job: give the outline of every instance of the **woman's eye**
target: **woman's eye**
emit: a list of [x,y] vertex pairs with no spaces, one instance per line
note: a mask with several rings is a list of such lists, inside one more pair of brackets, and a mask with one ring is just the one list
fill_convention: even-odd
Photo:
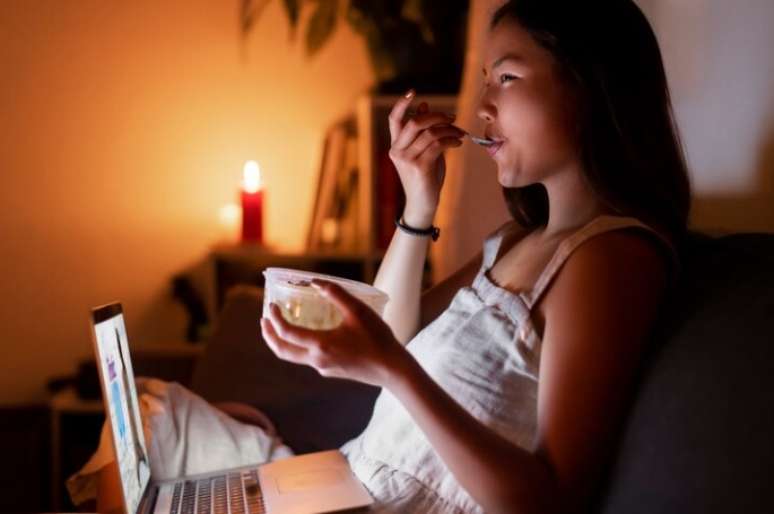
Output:
[[504,74],[500,76],[500,83],[502,84],[515,79],[516,77],[512,75],[506,74]]

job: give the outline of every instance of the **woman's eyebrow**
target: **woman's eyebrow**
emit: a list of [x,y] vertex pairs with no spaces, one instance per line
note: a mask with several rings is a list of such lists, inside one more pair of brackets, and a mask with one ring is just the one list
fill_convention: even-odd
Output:
[[[492,63],[491,69],[493,70],[506,61],[513,60],[511,61],[523,62],[525,61],[524,57],[520,55],[512,53],[508,53],[497,59]],[[487,72],[486,67],[483,67],[482,70],[485,76]]]

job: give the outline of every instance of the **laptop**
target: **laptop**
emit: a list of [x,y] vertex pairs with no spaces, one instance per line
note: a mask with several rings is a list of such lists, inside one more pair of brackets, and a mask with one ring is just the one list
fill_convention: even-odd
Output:
[[212,514],[216,513],[251,514],[308,514],[359,510],[372,504],[372,498],[352,472],[344,456],[337,450],[312,453],[258,465],[246,466],[164,481],[153,480],[143,429],[122,309],[118,302],[92,309],[92,334],[107,418],[109,422],[119,472],[125,514]]

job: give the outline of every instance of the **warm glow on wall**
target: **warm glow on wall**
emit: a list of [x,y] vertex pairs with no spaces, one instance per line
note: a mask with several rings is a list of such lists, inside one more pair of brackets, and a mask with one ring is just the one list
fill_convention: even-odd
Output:
[[[326,127],[352,109],[353,99],[373,82],[364,41],[345,24],[337,29],[323,51],[311,60],[291,41],[282,2],[268,2],[249,42],[239,43],[236,2],[170,0],[163,2],[118,2],[102,9],[103,2],[0,2],[0,38],[3,55],[12,56],[13,79],[0,81],[3,176],[1,231],[11,246],[0,254],[0,266],[9,272],[2,283],[15,292],[0,300],[0,313],[5,314],[2,341],[23,341],[27,352],[6,352],[4,372],[0,376],[0,402],[47,402],[46,379],[75,372],[81,359],[92,357],[82,316],[92,306],[116,298],[126,304],[128,330],[138,345],[175,342],[183,337],[187,319],[182,305],[169,292],[170,279],[208,256],[213,243],[240,243],[242,226],[241,193],[246,190],[263,192],[263,244],[287,253],[303,251],[312,210]],[[41,302],[55,297],[61,308],[49,309],[45,323],[40,323]],[[248,181],[243,183],[245,162],[258,161],[248,166]],[[27,201],[32,190],[37,201]]]
[[236,241],[238,232],[241,222],[241,217],[242,213],[241,208],[237,203],[230,203],[223,206],[219,209],[218,216],[219,221],[222,231],[222,237],[225,242],[231,243]]

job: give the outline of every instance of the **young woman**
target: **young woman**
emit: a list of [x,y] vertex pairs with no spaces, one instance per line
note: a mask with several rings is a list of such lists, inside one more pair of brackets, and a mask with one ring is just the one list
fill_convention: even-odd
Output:
[[[493,15],[485,51],[484,82],[478,113],[495,145],[489,148],[513,220],[484,241],[482,254],[441,284],[422,295],[419,287],[429,239],[397,229],[374,284],[391,295],[383,319],[331,283],[316,285],[344,314],[344,324],[332,331],[309,331],[287,324],[275,306],[261,324],[264,339],[280,358],[314,367],[324,376],[348,378],[384,387],[369,425],[361,435],[341,448],[359,477],[377,498],[380,509],[398,512],[581,512],[588,508],[608,462],[631,395],[635,374],[678,266],[673,249],[685,231],[690,189],[671,110],[664,71],[656,39],[645,17],[631,0],[568,2],[553,0],[512,0]],[[401,223],[415,229],[431,228],[444,180],[443,151],[460,146],[466,133],[445,116],[420,105],[413,119],[406,116],[414,95],[410,92],[395,105],[390,116],[391,154],[408,199]]]

